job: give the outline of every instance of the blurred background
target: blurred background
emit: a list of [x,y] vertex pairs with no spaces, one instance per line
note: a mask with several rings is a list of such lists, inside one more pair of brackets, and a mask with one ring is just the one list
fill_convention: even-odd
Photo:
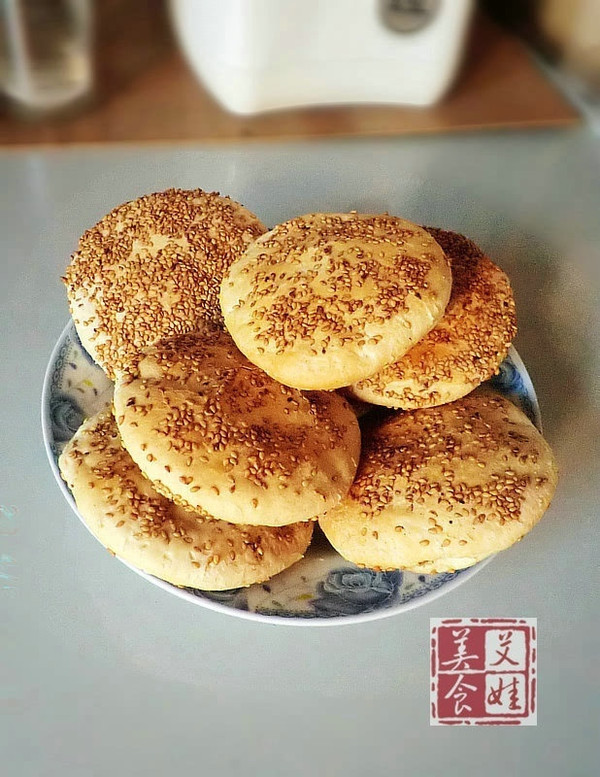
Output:
[[576,123],[582,112],[595,120],[600,92],[600,0],[289,0],[4,0],[0,6],[0,142],[1,146],[125,142],[289,138],[399,134],[470,129],[558,126]]

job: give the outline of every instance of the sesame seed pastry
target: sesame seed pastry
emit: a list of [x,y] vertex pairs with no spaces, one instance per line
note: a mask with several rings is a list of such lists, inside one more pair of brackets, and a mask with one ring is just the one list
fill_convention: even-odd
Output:
[[114,397],[115,413],[125,448],[158,490],[184,506],[204,510],[214,517],[236,523],[278,526],[311,519],[335,504],[347,493],[352,483],[360,454],[360,431],[355,415],[344,398],[332,392],[303,393],[275,382],[241,354],[227,333],[214,327],[167,340],[147,349],[138,366],[138,373],[117,381]]
[[219,286],[225,271],[266,228],[252,213],[230,198],[199,190],[169,190],[144,196],[115,208],[82,236],[64,278],[73,319],[82,344],[111,379],[128,368],[143,348],[164,337],[195,330],[205,322],[223,323],[218,301]]
[[508,400],[490,392],[485,388],[454,402],[437,407],[394,413],[364,432],[363,448],[357,475],[348,496],[337,506],[319,518],[320,526],[331,543],[344,558],[360,565],[380,570],[401,569],[430,574],[452,571],[468,567],[520,540],[540,519],[550,503],[557,484],[557,467],[550,447],[526,416]]
[[472,241],[460,234],[435,228],[426,228],[441,246],[450,260],[453,280],[451,296],[443,317],[432,330],[401,358],[351,386],[351,396],[375,404],[406,409],[439,405],[463,397],[494,374],[507,354],[510,345],[516,334],[516,318],[515,305],[508,277]]
[[314,523],[308,522],[277,528],[236,525],[212,519],[205,514],[186,510],[157,493],[123,447],[113,415],[109,408],[87,420],[66,447],[59,460],[60,471],[72,492],[79,512],[94,535],[113,553],[146,572],[176,585],[206,590],[224,590],[263,582],[302,558],[310,543]]
[[451,276],[449,264],[441,247],[427,231],[411,222],[388,215],[340,214],[313,214],[298,217],[279,225],[256,240],[228,270],[221,285],[220,300],[226,327],[244,355],[279,382],[301,389],[335,389],[363,379],[404,354],[440,320],[450,296]]

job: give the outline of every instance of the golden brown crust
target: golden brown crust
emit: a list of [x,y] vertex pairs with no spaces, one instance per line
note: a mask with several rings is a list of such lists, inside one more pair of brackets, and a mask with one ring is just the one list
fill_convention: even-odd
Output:
[[310,214],[287,221],[256,240],[228,270],[221,287],[220,300],[227,329],[246,356],[278,381],[302,389],[334,389],[362,379],[403,354],[439,321],[450,295],[451,278],[449,264],[442,250],[428,232],[412,223],[389,215],[344,214]]
[[164,337],[195,330],[205,322],[223,323],[217,297],[223,273],[251,242],[267,229],[253,214],[231,199],[197,189],[189,191],[170,189],[165,191],[144,196],[115,208],[82,236],[64,278],[74,322],[83,345],[111,378],[127,369],[141,349]]
[[105,410],[85,423],[64,450],[59,461],[61,473],[72,492],[81,515],[92,532],[109,550],[138,568],[176,585],[206,590],[223,590],[263,582],[302,558],[310,542],[313,523],[301,523],[280,528],[235,525],[212,519],[205,514],[184,510],[157,493],[122,446],[115,421],[110,410]]
[[458,401],[438,407],[397,413],[374,425],[365,436],[357,475],[348,497],[319,519],[321,527],[332,544],[346,559],[368,567],[383,569],[399,568],[426,573],[451,571],[473,565],[487,556],[510,546],[533,528],[549,505],[557,483],[556,463],[548,444],[522,412],[506,399],[491,392],[480,390]]
[[452,275],[452,292],[444,316],[433,329],[401,358],[351,387],[352,395],[364,401],[386,406],[408,409],[438,405],[455,400],[467,394],[494,374],[507,354],[510,345],[516,334],[516,318],[515,305],[508,277],[471,240],[457,233],[428,227],[428,231],[443,248],[451,263]]
[[125,445],[146,476],[162,490],[186,505],[205,510],[215,517],[236,523],[282,525],[310,519],[339,501],[351,486],[360,453],[360,431],[354,414],[344,399],[335,393],[315,392],[305,394],[279,384],[246,359],[225,331],[207,328],[201,333],[192,333],[161,342],[146,351],[138,366],[138,375],[117,381],[114,398],[117,421]]

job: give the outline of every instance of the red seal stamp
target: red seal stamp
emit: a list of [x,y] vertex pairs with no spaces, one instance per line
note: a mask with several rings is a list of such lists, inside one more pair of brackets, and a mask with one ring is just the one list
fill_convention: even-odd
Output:
[[435,725],[537,725],[537,648],[536,644],[537,622],[535,618],[446,618],[431,619],[430,664],[431,677],[430,692],[430,724]]

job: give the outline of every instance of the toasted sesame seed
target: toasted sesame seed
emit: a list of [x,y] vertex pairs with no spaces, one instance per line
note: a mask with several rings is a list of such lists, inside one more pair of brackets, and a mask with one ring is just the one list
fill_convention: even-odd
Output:
[[[438,229],[426,228],[443,248],[451,263],[453,283],[451,297],[442,319],[410,352],[410,357],[404,357],[357,384],[357,395],[371,402],[378,396],[385,398],[385,404],[411,409],[438,404],[444,400],[435,387],[441,383],[455,380],[462,385],[475,387],[495,373],[516,333],[515,305],[509,282],[505,274],[489,260],[473,242],[459,234]],[[437,347],[438,343],[443,343],[443,350]],[[465,427],[469,431],[469,421]]]
[[[386,326],[391,316],[404,315],[409,309],[409,301],[421,297],[429,304],[435,305],[435,297],[429,290],[428,278],[434,265],[447,270],[447,261],[437,243],[418,227],[388,215],[372,216],[353,214],[318,214],[287,221],[257,240],[240,263],[231,267],[229,278],[242,278],[251,291],[232,308],[247,317],[247,326],[257,358],[292,351],[301,344],[314,358],[349,346],[358,352],[367,347],[378,347],[379,340],[365,336],[365,326]],[[407,240],[412,240],[418,232],[430,249],[419,253],[407,251]],[[310,254],[310,265],[305,261],[304,252]],[[356,251],[356,240],[361,240],[362,248]]]
[[[195,329],[204,322],[222,323],[217,297],[220,280],[228,267],[238,258],[252,240],[265,231],[259,220],[232,200],[199,190],[187,191],[171,189],[142,197],[115,209],[84,234],[65,274],[67,291],[72,307],[84,300],[93,307],[94,315],[79,331],[96,359],[113,379],[116,373],[126,372],[143,347],[163,337]],[[173,296],[173,284],[186,293]],[[154,238],[161,248],[153,247]]]
[[[153,397],[159,391],[162,398],[152,412],[152,429],[158,440],[154,456],[168,448],[169,464],[163,465],[165,490],[181,501],[181,484],[190,488],[184,490],[186,502],[201,509],[209,492],[220,499],[231,499],[233,494],[242,509],[253,496],[244,489],[238,494],[235,487],[239,478],[260,490],[276,487],[298,503],[306,500],[305,488],[322,501],[323,511],[346,492],[358,455],[358,450],[342,454],[333,469],[327,462],[325,470],[329,483],[324,485],[324,462],[331,461],[331,451],[343,451],[358,445],[358,429],[354,415],[337,395],[305,394],[278,384],[249,362],[239,353],[228,335],[221,331],[204,329],[201,335],[190,333],[166,340],[147,350],[136,377],[133,373],[125,391],[142,393],[142,383]],[[290,424],[272,425],[272,415],[285,407],[291,411]],[[257,502],[255,522],[259,521],[269,504],[254,496]],[[185,397],[170,391],[173,384],[187,386]],[[214,472],[214,481],[206,484],[206,472]],[[122,389],[116,386],[116,403]],[[160,387],[168,383],[169,391]]]

